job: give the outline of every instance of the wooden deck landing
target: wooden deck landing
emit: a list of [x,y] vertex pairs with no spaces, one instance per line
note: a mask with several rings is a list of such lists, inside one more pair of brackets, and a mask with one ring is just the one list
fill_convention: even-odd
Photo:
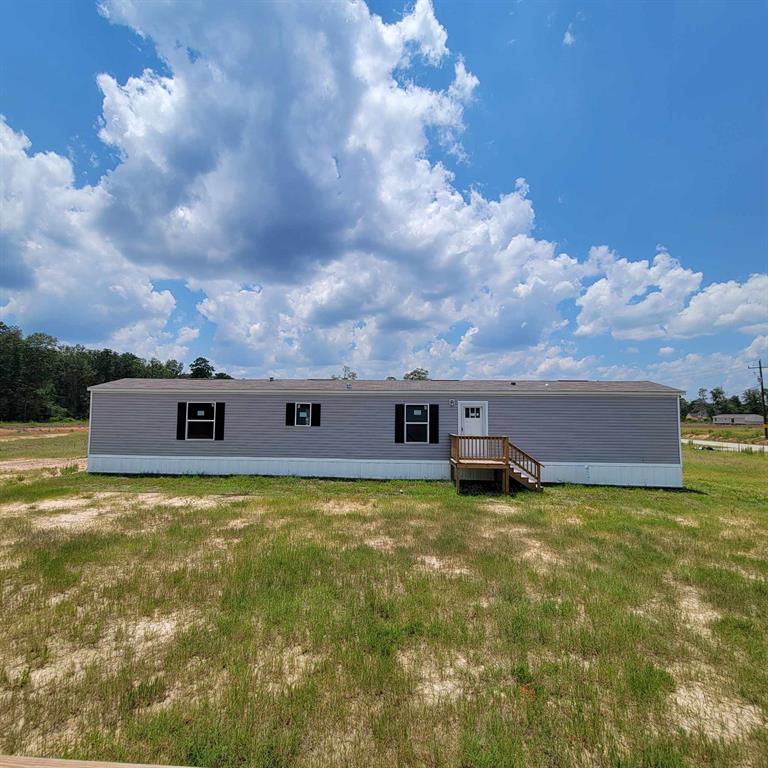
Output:
[[451,456],[450,460],[457,491],[460,491],[461,469],[479,469],[500,470],[502,474],[503,493],[508,494],[511,480],[531,490],[538,491],[543,490],[541,479],[542,464],[524,451],[510,442],[508,436],[464,436],[451,434]]

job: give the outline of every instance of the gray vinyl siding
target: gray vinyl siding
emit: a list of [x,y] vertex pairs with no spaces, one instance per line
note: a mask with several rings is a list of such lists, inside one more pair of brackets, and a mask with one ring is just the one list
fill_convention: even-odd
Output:
[[[289,427],[285,425],[285,403],[296,398],[282,394],[215,394],[185,398],[191,401],[217,401],[226,403],[225,435],[222,441],[176,441],[176,405],[184,396],[168,393],[114,393],[93,391],[91,421],[90,454],[99,455],[185,456],[448,460],[450,434],[458,431],[458,405],[449,406],[449,396],[405,397],[401,394],[325,393],[304,397],[301,402],[319,402],[322,406],[322,422],[320,427]],[[543,462],[679,463],[678,395],[527,395],[477,397],[489,404],[489,434],[508,434],[512,442]],[[440,442],[436,444],[403,444],[394,442],[395,403],[437,403],[440,407]],[[458,394],[454,399],[472,399]]]

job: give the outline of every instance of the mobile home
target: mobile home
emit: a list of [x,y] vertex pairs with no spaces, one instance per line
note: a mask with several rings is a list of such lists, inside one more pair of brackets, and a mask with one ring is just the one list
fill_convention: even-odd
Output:
[[714,416],[712,420],[714,424],[754,426],[762,426],[763,422],[763,417],[758,414],[719,414]]
[[505,461],[504,481],[516,480],[529,487],[562,482],[635,486],[682,487],[682,461],[678,419],[680,390],[651,382],[438,380],[419,381],[122,379],[92,387],[87,470],[100,473],[205,474],[250,474],[361,478],[446,479],[497,467],[496,460]]

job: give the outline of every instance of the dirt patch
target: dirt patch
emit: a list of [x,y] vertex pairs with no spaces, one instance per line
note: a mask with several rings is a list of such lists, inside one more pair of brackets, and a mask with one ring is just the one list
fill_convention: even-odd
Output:
[[[83,676],[87,668],[93,665],[103,666],[110,671],[115,670],[128,652],[140,657],[146,657],[170,640],[181,627],[191,623],[190,619],[179,613],[138,619],[132,622],[120,622],[109,625],[96,643],[86,647],[78,647],[54,637],[48,643],[50,662],[29,673],[29,682],[33,690],[40,690],[69,679],[77,679]],[[17,663],[8,676],[12,679],[23,672],[23,666]]]
[[[42,530],[69,530],[77,532],[101,526],[120,517],[136,512],[166,507],[190,510],[203,510],[226,504],[234,503],[250,498],[245,496],[170,496],[158,493],[123,494],[114,492],[104,492],[85,496],[73,496],[43,500],[30,503],[13,503],[0,506],[0,516],[12,516],[35,515],[61,511],[63,514],[33,518],[33,523],[36,528]],[[152,530],[153,526],[141,530],[143,533]]]
[[494,514],[505,517],[517,515],[521,512],[520,508],[515,505],[494,501],[483,504],[483,508],[488,511]]
[[681,686],[672,693],[670,700],[677,722],[682,729],[690,733],[702,733],[710,739],[732,741],[745,737],[755,728],[763,727],[766,722],[761,710],[754,706],[697,682]]
[[58,433],[28,434],[17,434],[9,436],[0,429],[0,442],[13,442],[23,440],[36,440],[48,438],[56,438],[61,437],[63,433]]
[[159,493],[138,493],[128,495],[124,498],[129,502],[133,501],[143,506],[150,507],[160,506],[176,508],[197,509],[210,509],[220,505],[239,502],[251,498],[247,496],[218,495],[196,496],[170,496]]
[[75,509],[110,497],[114,494],[93,494],[95,495],[79,497],[73,496],[61,498],[46,499],[34,502],[25,503],[21,502],[12,503],[0,506],[0,514],[4,516],[13,516],[41,512],[52,512]]
[[376,513],[376,504],[372,501],[361,501],[350,499],[335,499],[322,502],[316,508],[324,514],[333,516],[356,515],[360,515],[369,516]]
[[397,542],[389,536],[379,536],[376,537],[365,539],[363,543],[368,546],[381,552],[387,553],[389,554],[394,552],[397,547]]
[[115,517],[115,513],[98,507],[87,507],[72,512],[49,517],[37,518],[34,522],[35,527],[40,530],[55,530],[82,531],[96,527]]
[[675,583],[679,608],[685,622],[698,633],[704,637],[711,638],[712,634],[710,624],[720,618],[720,614],[708,605],[701,596],[698,590],[694,586]]
[[0,427],[0,439],[9,436],[20,436],[39,437],[58,436],[73,432],[84,432],[88,430],[88,427],[84,425],[65,425],[61,426],[30,426],[8,427]]
[[630,608],[631,613],[639,617],[655,622],[659,622],[659,617],[666,609],[664,602],[658,598],[654,598],[641,605]]
[[0,516],[5,518],[14,517],[30,516],[67,510],[63,515],[33,517],[32,522],[35,528],[39,530],[70,529],[78,531],[93,527],[115,516],[115,511],[94,505],[116,494],[97,494],[87,497],[71,497],[47,499],[31,503],[13,503],[0,506]]
[[87,467],[87,458],[81,458],[59,459],[47,458],[39,459],[16,459],[0,461],[0,474],[9,474],[18,473],[26,471],[46,469],[58,469],[76,466],[78,471],[84,471]]
[[563,559],[551,549],[541,542],[531,537],[519,539],[525,548],[522,554],[522,558],[531,564],[535,569],[546,570],[550,567],[563,564]]
[[451,576],[467,576],[472,574],[472,571],[455,559],[442,558],[432,555],[420,555],[417,559],[419,569]]
[[536,569],[542,571],[557,565],[561,565],[564,561],[558,554],[531,535],[531,530],[527,527],[522,525],[486,524],[481,525],[479,532],[480,537],[489,541],[494,541],[503,536],[512,540],[522,547],[521,559],[529,563]]
[[0,542],[0,571],[18,568],[22,561],[18,558],[11,556],[12,546],[4,542]]
[[250,526],[259,520],[262,516],[258,513],[249,518],[238,518],[230,521],[223,527],[227,530],[236,530],[234,531],[242,530]]
[[531,532],[527,527],[519,525],[511,525],[505,524],[500,521],[491,521],[493,522],[483,524],[479,529],[479,534],[482,538],[492,540],[497,538],[502,535],[518,539],[526,538]]
[[762,532],[754,521],[750,519],[741,517],[737,518],[721,517],[717,518],[723,527],[719,534],[720,538],[731,540],[745,540],[759,536]]
[[459,700],[464,697],[483,671],[483,667],[470,664],[464,655],[455,653],[442,660],[438,659],[424,649],[401,651],[398,655],[398,661],[405,671],[415,679],[415,694],[418,699],[430,705]]
[[764,581],[768,580],[764,575],[748,570],[740,566],[732,564],[723,564],[721,567],[738,575],[750,581]]

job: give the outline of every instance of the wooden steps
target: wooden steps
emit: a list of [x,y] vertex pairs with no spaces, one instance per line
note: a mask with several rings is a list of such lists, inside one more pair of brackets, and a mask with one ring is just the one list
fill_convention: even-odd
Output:
[[541,474],[543,464],[512,443],[507,436],[469,436],[451,435],[451,450],[450,461],[457,492],[460,491],[461,469],[480,469],[501,470],[503,491],[508,494],[510,480],[528,489],[535,491],[542,491]]
[[543,491],[543,487],[540,481],[535,477],[529,474],[528,472],[512,463],[509,464],[509,478],[526,488],[530,490],[539,492]]

